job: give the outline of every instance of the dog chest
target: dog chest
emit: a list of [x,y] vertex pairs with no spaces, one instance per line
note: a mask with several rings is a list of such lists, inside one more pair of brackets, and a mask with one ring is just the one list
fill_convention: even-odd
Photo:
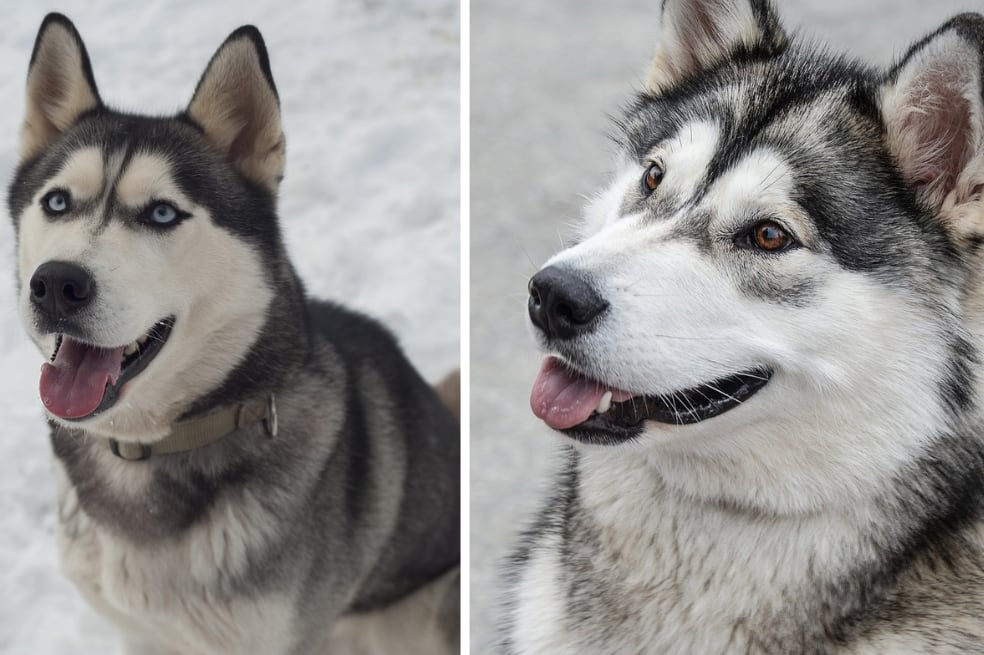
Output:
[[92,606],[121,629],[133,652],[178,653],[197,655],[222,655],[228,653],[289,654],[292,641],[293,594],[261,592],[247,593],[232,589],[228,569],[220,566],[225,555],[233,565],[237,556],[234,548],[230,548],[236,526],[229,522],[192,537],[151,547],[135,546],[122,540],[93,521],[78,504],[74,489],[66,487],[60,495],[58,534],[62,570]]

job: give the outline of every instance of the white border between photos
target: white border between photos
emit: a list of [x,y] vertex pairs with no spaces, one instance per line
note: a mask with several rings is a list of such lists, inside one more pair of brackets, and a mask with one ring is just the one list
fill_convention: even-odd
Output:
[[461,0],[459,37],[460,45],[460,82],[459,97],[460,159],[459,163],[460,213],[460,376],[461,428],[461,534],[461,653],[468,653],[470,646],[470,487],[469,483],[470,459],[470,0]]

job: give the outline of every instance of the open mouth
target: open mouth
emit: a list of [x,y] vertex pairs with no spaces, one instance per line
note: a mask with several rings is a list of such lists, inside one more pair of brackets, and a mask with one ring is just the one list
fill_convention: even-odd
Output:
[[535,415],[551,427],[583,442],[605,444],[619,443],[634,438],[641,433],[644,420],[685,426],[712,418],[733,409],[746,401],[767,384],[773,373],[769,368],[755,368],[693,387],[659,395],[640,395],[613,388],[573,370],[563,360],[549,356],[543,363],[531,395],[531,406]]
[[56,346],[50,362],[42,367],[39,387],[43,404],[51,414],[67,420],[77,420],[91,417],[114,405],[123,386],[143,371],[162,349],[170,334],[174,323],[172,316],[158,322],[134,342],[114,348],[105,348],[87,344],[68,335],[60,334],[56,336]]

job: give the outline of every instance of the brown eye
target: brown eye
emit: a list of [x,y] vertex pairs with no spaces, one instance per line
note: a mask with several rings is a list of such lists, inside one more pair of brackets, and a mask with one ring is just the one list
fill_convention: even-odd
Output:
[[794,243],[793,238],[787,233],[785,229],[775,222],[769,221],[765,221],[754,226],[751,235],[752,241],[756,247],[764,251],[773,252],[784,250]]
[[661,164],[654,162],[650,162],[642,181],[642,191],[644,196],[648,197],[660,184],[664,176],[664,171]]

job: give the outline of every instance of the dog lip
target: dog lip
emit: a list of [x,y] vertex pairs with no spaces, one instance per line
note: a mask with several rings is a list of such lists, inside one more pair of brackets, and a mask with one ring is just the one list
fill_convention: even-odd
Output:
[[642,426],[645,420],[681,426],[697,423],[723,414],[741,405],[767,385],[774,373],[770,368],[758,367],[750,369],[691,388],[662,395],[638,395],[626,400],[611,403],[611,407],[603,414],[593,413],[585,422],[560,431],[582,442],[598,444],[612,444],[634,439],[642,432]]
[[107,384],[102,400],[97,408],[87,415],[70,419],[62,419],[70,422],[83,421],[94,417],[112,407],[119,398],[119,392],[125,384],[134,378],[146,368],[162,349],[169,337],[176,318],[172,315],[157,322],[144,334],[152,336],[147,341],[146,346],[138,350],[136,355],[128,357],[129,363],[124,365],[116,382]]
[[53,351],[49,358],[49,362],[54,362],[61,347],[65,336],[62,332],[55,335],[55,346]]

